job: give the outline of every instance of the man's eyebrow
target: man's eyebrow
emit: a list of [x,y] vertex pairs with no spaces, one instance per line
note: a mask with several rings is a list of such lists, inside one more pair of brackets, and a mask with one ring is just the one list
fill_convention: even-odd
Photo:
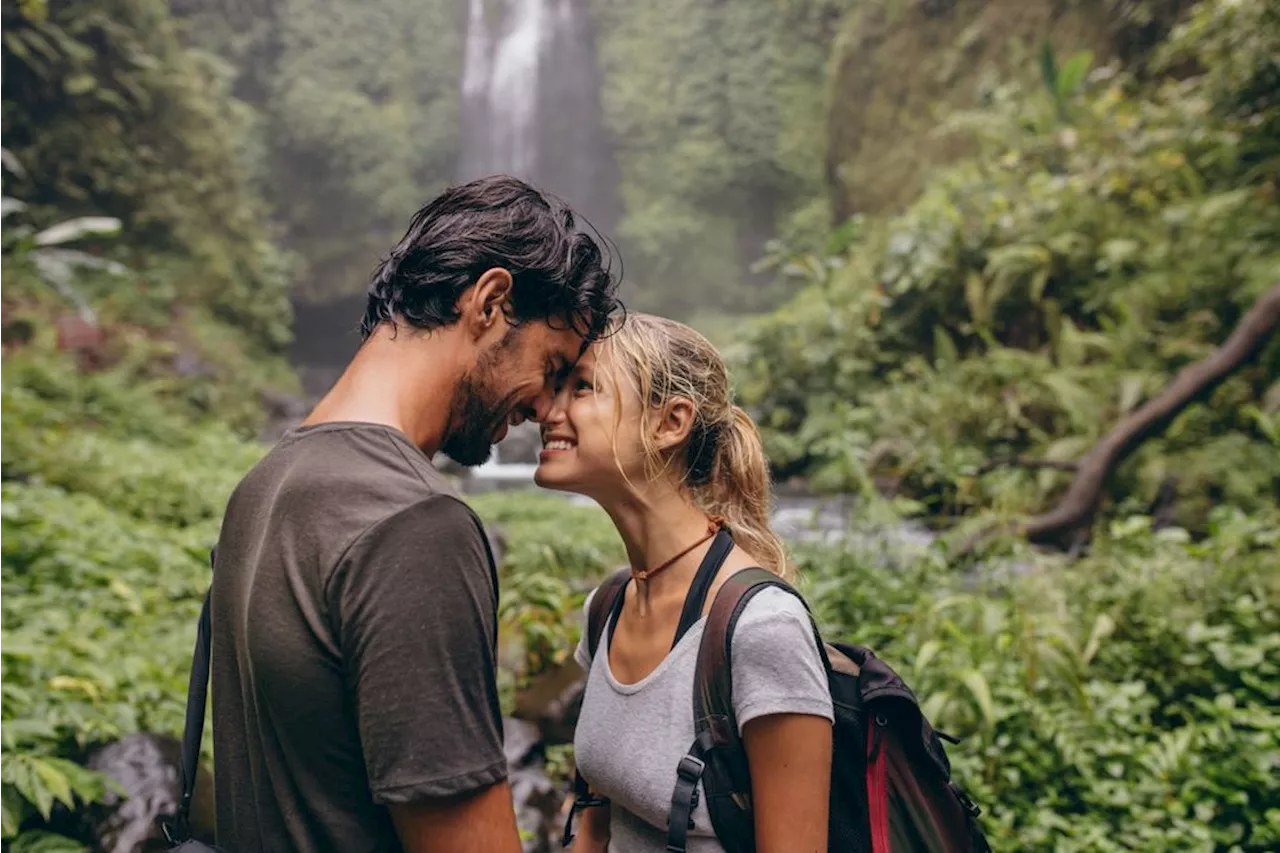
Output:
[[555,354],[551,359],[551,363],[553,374],[558,378],[563,378],[571,372],[575,364],[566,358],[561,354]]

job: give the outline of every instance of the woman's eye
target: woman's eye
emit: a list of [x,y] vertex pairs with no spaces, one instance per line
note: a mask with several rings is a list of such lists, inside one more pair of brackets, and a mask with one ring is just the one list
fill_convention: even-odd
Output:
[[584,379],[578,379],[575,383],[575,393],[582,393],[593,390],[592,384]]

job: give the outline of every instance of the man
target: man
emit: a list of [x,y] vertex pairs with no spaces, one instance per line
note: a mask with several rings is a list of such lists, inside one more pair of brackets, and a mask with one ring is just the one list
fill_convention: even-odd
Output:
[[568,370],[616,307],[613,282],[598,244],[575,229],[570,211],[514,178],[487,178],[448,190],[423,208],[373,278],[362,328],[365,341],[342,377],[299,428],[288,434],[241,482],[229,502],[216,553],[213,587],[213,710],[218,844],[232,851],[434,851],[496,853],[520,850],[506,771],[496,677],[496,572],[481,524],[429,462],[438,449],[464,465],[480,464],[511,424],[546,414],[557,378]]

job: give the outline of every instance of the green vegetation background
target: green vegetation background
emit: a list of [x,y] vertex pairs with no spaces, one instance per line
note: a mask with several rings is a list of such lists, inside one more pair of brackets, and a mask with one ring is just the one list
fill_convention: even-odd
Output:
[[[778,307],[771,315],[714,330],[732,358],[742,399],[759,416],[777,474],[860,495],[857,537],[842,545],[795,545],[806,591],[826,631],[871,645],[909,676],[939,726],[966,738],[951,754],[998,850],[1266,851],[1280,846],[1280,571],[1280,346],[1275,342],[1116,470],[1086,551],[1063,555],[996,538],[966,561],[956,555],[974,528],[1050,508],[1071,473],[985,463],[1007,457],[1077,460],[1100,434],[1213,348],[1280,274],[1280,10],[1261,0],[1209,0],[1196,4],[1079,2],[1011,27],[982,2],[956,2],[946,18],[910,2],[593,3],[600,33],[605,117],[619,144],[625,219],[618,229],[649,308]],[[128,731],[178,731],[194,622],[221,511],[232,486],[263,452],[264,411],[295,382],[284,360],[291,282],[315,300],[359,280],[409,210],[447,178],[456,154],[459,13],[454,3],[380,3],[168,4],[155,0],[4,2],[4,89],[3,664],[3,837],[13,851],[80,849],[46,823],[59,806],[103,798],[108,783],[75,764],[89,748]],[[582,596],[622,555],[604,516],[546,495],[478,497],[477,510],[503,531],[503,682],[510,705],[523,684],[564,662],[576,640]],[[937,532],[935,545],[904,547],[883,532],[908,517]],[[105,338],[73,346],[87,309]],[[756,271],[743,234],[773,238]],[[119,235],[73,221],[93,214],[119,218]],[[882,113],[880,86],[907,109]]]

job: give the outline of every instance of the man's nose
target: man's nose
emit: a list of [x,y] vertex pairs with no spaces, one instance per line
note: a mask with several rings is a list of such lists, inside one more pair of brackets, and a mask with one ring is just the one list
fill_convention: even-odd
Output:
[[527,411],[529,418],[543,424],[554,408],[556,396],[554,386],[544,387],[540,394],[533,400]]
[[554,388],[547,388],[535,399],[530,409],[529,417],[541,424],[556,422],[563,419],[564,408],[561,396],[568,393],[563,391],[558,394]]

